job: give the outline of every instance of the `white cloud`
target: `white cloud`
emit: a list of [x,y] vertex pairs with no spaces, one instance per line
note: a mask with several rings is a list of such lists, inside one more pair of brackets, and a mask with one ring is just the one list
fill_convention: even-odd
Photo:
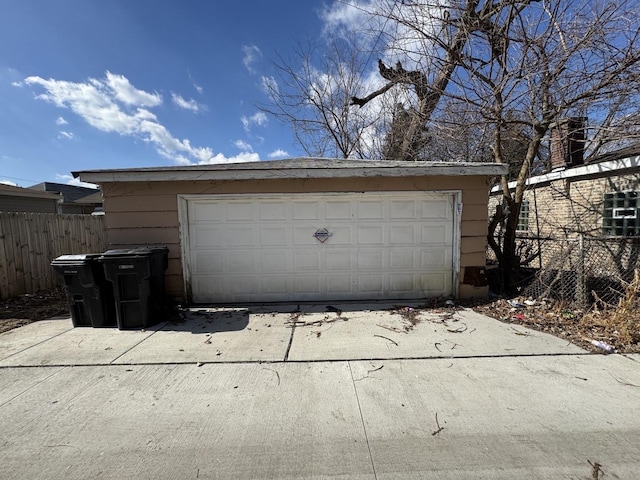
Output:
[[268,157],[273,159],[274,158],[282,158],[289,157],[289,155],[287,151],[280,149],[278,149],[268,154]]
[[89,80],[92,82],[99,82],[98,85],[105,85],[109,87],[114,94],[115,98],[128,105],[150,107],[159,106],[162,102],[162,98],[159,94],[155,93],[154,94],[137,89],[131,84],[127,78],[122,75],[116,75],[106,71],[106,81]]
[[328,37],[347,36],[350,40],[357,39],[360,50],[377,52],[375,55],[392,64],[400,60],[407,69],[419,68],[421,61],[432,56],[434,45],[421,32],[437,36],[441,30],[443,16],[449,13],[448,8],[452,5],[452,0],[431,0],[427,2],[392,2],[388,0],[354,0],[347,2],[335,1],[324,7],[319,16],[323,23],[323,34]]
[[45,79],[35,76],[24,79],[25,84],[38,86],[44,89],[44,93],[39,94],[36,98],[50,102],[61,108],[67,108],[80,116],[88,123],[101,131],[139,138],[154,145],[159,154],[178,163],[209,161],[214,155],[209,147],[193,147],[187,139],[180,139],[173,137],[166,127],[159,122],[155,114],[143,107],[155,105],[162,101],[160,97],[137,89],[123,76],[113,75],[108,72],[104,79],[90,79],[85,82],[71,82],[52,79]]
[[251,126],[255,125],[260,126],[266,126],[268,122],[268,118],[264,112],[256,112],[255,114],[249,117],[243,116],[240,119],[246,132],[249,132],[251,127]]
[[324,27],[330,31],[335,31],[345,27],[350,30],[354,30],[360,25],[370,16],[366,13],[371,7],[373,1],[365,0],[367,1],[353,2],[349,3],[345,2],[334,2],[323,9],[320,14],[320,18],[324,23]]
[[191,74],[190,70],[188,69],[187,71],[188,77],[192,84],[194,88],[199,94],[203,94],[203,87],[202,87],[196,83]]
[[254,73],[253,65],[256,61],[262,57],[262,53],[260,49],[255,45],[246,45],[242,47],[243,57],[243,63],[245,67],[250,73]]
[[17,187],[18,186],[15,182],[7,180],[0,180],[0,184],[8,185],[9,186],[13,186]]
[[85,187],[89,188],[98,189],[97,185],[90,183],[82,182],[79,178],[75,178],[70,175],[66,174],[56,174],[56,179],[69,185]]
[[64,131],[60,131],[59,134],[58,138],[63,139],[72,139],[74,138],[74,134],[72,132]]
[[199,104],[194,99],[186,100],[181,96],[177,94],[172,92],[172,100],[174,104],[180,108],[191,111],[195,113],[199,112],[200,110],[204,110],[204,106]]
[[244,152],[252,152],[253,150],[253,146],[248,143],[242,140],[238,140],[233,144],[240,150]]
[[257,153],[249,152],[243,152],[238,155],[233,157],[226,157],[222,154],[218,154],[205,161],[200,161],[199,164],[210,164],[233,163],[256,162],[260,161],[260,157]]
[[56,124],[59,125],[59,126],[68,124],[68,122],[61,116],[56,119]]
[[21,88],[22,87],[24,86],[24,83],[17,81],[15,81],[11,83],[12,86]]
[[263,76],[261,78],[261,87],[264,92],[270,95],[279,91],[278,86],[277,80],[272,76],[269,77]]

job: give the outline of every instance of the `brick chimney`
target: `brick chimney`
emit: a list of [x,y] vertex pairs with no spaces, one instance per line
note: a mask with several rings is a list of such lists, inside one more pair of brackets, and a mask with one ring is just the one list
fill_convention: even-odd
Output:
[[566,168],[575,167],[584,163],[585,129],[587,117],[570,117],[554,123],[550,126],[551,134],[551,169]]

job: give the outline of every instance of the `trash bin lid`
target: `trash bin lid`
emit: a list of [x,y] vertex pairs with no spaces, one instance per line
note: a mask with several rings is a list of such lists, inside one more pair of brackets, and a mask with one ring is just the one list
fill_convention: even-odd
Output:
[[51,265],[79,264],[82,264],[91,262],[100,257],[100,254],[66,254],[58,257],[52,261]]
[[106,259],[114,259],[124,257],[128,258],[135,257],[147,257],[156,254],[161,253],[168,252],[168,247],[147,246],[149,247],[138,247],[130,249],[115,249],[104,252],[100,258],[101,260]]
[[132,250],[130,249],[114,249],[106,251],[101,255],[104,256],[116,256],[127,255]]

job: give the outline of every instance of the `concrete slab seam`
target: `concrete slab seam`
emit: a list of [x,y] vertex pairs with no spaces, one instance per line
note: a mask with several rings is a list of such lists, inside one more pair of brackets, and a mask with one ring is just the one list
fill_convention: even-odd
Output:
[[62,366],[56,371],[27,388],[21,392],[15,395],[11,398],[0,404],[0,408],[26,393],[27,392],[40,385],[52,377],[63,371],[66,367]]
[[294,332],[295,334],[296,327],[295,323],[294,323],[291,328],[291,333],[288,345],[285,353],[284,360],[282,361],[287,362],[288,360],[289,354],[292,347],[294,336]]
[[[246,364],[273,364],[290,363],[303,364],[326,363],[355,362],[409,361],[440,360],[454,360],[516,358],[561,357],[573,357],[601,355],[596,353],[584,352],[575,353],[560,353],[526,354],[488,355],[449,356],[405,357],[370,357],[364,358],[308,360],[239,360],[217,361],[199,361],[195,360],[189,361],[144,362],[108,363],[85,363],[63,364],[33,365],[0,365],[0,369],[35,368],[73,367],[138,366],[183,365],[223,365]],[[614,353],[606,356],[619,356]]]
[[50,337],[46,339],[31,345],[30,345],[23,349],[15,352],[5,357],[1,358],[0,359],[1,360],[5,360],[11,358],[11,357],[26,351],[37,346],[47,342],[70,331],[74,330],[75,327],[71,327],[71,328]]
[[150,338],[164,328],[168,323],[167,321],[162,327],[154,331],[149,335],[145,337],[141,340],[123,352],[111,361],[110,363],[112,363],[116,361],[124,355],[128,353],[135,348],[145,341]]
[[356,400],[361,421],[364,435],[367,446],[368,452],[374,478],[377,480],[377,475],[370,444],[366,427],[359,398],[358,393],[356,386],[350,361],[347,361],[347,365],[348,365],[353,387]]

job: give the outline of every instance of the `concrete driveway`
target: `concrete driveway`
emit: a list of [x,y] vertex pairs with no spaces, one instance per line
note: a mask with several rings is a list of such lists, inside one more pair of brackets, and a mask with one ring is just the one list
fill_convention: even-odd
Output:
[[0,478],[87,479],[227,478],[240,479],[286,478],[441,479],[582,479],[605,478],[638,479],[640,466],[640,356],[593,355],[556,337],[495,321],[469,310],[417,311],[414,305],[344,304],[327,311],[326,305],[254,306],[247,308],[192,309],[180,324],[162,323],[143,331],[73,328],[69,318],[39,322],[0,335]]

